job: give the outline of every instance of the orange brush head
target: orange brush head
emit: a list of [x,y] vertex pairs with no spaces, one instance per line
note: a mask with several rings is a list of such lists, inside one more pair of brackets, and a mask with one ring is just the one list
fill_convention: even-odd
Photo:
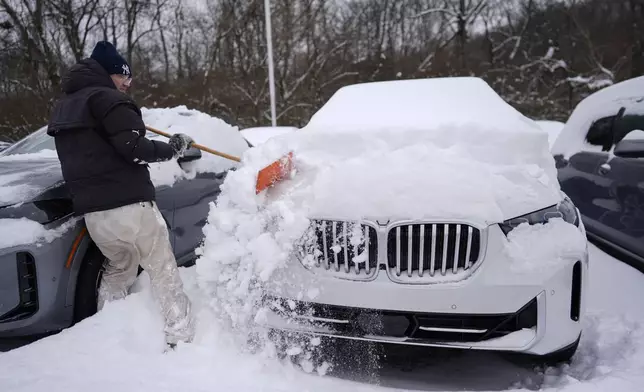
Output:
[[258,194],[272,185],[289,177],[293,167],[293,154],[291,151],[289,154],[283,157],[264,168],[259,171],[256,184],[256,194]]

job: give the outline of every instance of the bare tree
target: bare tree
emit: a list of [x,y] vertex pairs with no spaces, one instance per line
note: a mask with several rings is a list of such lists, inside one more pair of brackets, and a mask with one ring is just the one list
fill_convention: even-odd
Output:
[[97,26],[99,22],[94,16],[99,5],[99,0],[47,0],[47,7],[50,14],[57,24],[64,32],[68,44],[75,60],[78,61],[83,57],[88,36],[93,29]]

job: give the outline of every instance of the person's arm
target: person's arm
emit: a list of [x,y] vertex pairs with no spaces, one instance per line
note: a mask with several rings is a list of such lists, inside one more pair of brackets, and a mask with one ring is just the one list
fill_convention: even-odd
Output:
[[109,141],[116,151],[126,159],[135,163],[144,164],[152,162],[158,162],[170,160],[174,157],[175,152],[169,144],[159,141],[148,140],[145,136],[145,126],[136,108],[131,103],[123,102],[119,102],[114,105],[103,117],[100,121]]
[[189,136],[182,134],[173,134],[168,143],[153,141],[145,138],[146,130],[139,110],[133,102],[125,95],[115,90],[101,90],[92,95],[89,101],[90,108],[93,116],[101,124],[107,139],[119,154],[129,161],[140,164],[165,161],[181,156],[193,141]]

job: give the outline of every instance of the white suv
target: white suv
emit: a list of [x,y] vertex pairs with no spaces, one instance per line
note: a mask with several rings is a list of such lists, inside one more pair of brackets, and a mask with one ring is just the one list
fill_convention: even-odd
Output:
[[[223,264],[213,278],[232,293],[249,287],[249,271],[258,272],[264,307],[255,319],[262,327],[304,334],[402,344],[520,352],[559,361],[571,358],[580,340],[588,259],[584,228],[574,204],[560,191],[546,133],[503,101],[485,82],[476,78],[443,78],[360,84],[340,89],[303,129],[287,137],[273,139],[246,157],[249,163],[288,150],[294,151],[296,174],[259,197],[261,219],[248,206],[252,200],[237,195],[245,184],[234,176],[211,216],[208,257]],[[227,281],[234,260],[240,260],[242,278],[235,287]],[[259,221],[267,225],[265,233],[249,227]],[[231,219],[231,209],[252,211]],[[283,257],[277,266],[269,263]]]

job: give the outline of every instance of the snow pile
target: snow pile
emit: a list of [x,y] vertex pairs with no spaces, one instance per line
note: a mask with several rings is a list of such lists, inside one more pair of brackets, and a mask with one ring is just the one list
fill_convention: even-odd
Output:
[[609,116],[616,116],[622,107],[628,107],[644,98],[644,75],[618,83],[600,90],[587,97],[578,104],[568,120],[552,148],[552,152],[556,155],[560,154],[567,158],[580,151],[586,151],[601,152],[602,147],[592,145],[585,140],[586,136],[591,125],[597,120]]
[[270,127],[267,126],[263,127],[256,127],[243,129],[240,131],[243,137],[254,146],[257,146],[264,143],[268,140],[274,137],[277,137],[288,134],[297,130],[297,127],[282,126]]
[[[310,219],[319,218],[359,221],[363,219],[392,219],[463,220],[482,227],[556,204],[561,198],[553,159],[548,150],[547,135],[530,120],[521,115],[504,102],[481,80],[470,78],[445,79],[376,83],[343,88],[317,113],[305,128],[284,138],[274,138],[244,154],[242,166],[227,176],[216,204],[212,205],[197,266],[201,286],[212,299],[212,306],[227,317],[242,332],[247,332],[253,319],[263,284],[272,278],[272,273],[285,265],[302,242],[306,242]],[[292,178],[259,195],[255,195],[255,183],[258,170],[290,151],[294,152],[296,173]],[[310,288],[302,288],[303,298]],[[292,284],[286,281],[271,284]]]
[[[248,145],[240,134],[238,128],[230,125],[222,120],[196,110],[188,109],[185,105],[172,108],[142,108],[142,113],[145,124],[170,134],[179,133],[184,133],[192,137],[197,143],[234,156],[240,156],[248,149]],[[150,164],[150,171],[152,180],[155,186],[166,185],[173,185],[176,181],[186,178],[193,178],[199,172],[221,172],[237,166],[238,163],[209,153],[203,152],[202,158],[187,165],[183,169],[175,160]],[[167,139],[148,131],[146,137],[167,142]]]
[[212,205],[208,219],[208,223],[204,229],[205,239],[204,246],[197,251],[201,256],[197,263],[197,270],[201,279],[202,287],[211,301],[212,307],[232,321],[233,327],[238,328],[244,333],[248,333],[256,305],[260,295],[262,282],[266,282],[277,268],[283,266],[293,250],[293,245],[302,235],[310,224],[305,215],[293,213],[293,204],[286,201],[278,201],[262,210],[250,200],[236,202],[230,196],[238,184],[234,181],[226,181],[222,187],[222,192],[216,206]]
[[530,225],[526,222],[513,229],[508,235],[508,242],[506,250],[513,263],[512,267],[514,271],[529,273],[539,271],[547,271],[560,264],[562,260],[582,260],[585,253],[587,245],[586,237],[581,233],[577,227],[559,218],[554,218],[543,224]]
[[56,228],[50,229],[39,223],[25,218],[19,219],[0,219],[0,249],[8,248],[19,245],[34,244],[40,246],[44,243],[50,243],[61,236],[76,225],[78,219],[71,219]]
[[[482,128],[496,132],[519,133],[527,137],[541,134],[537,125],[505,102],[491,87],[481,79],[470,77],[450,77],[392,81],[351,85],[340,89],[312,118],[306,128],[322,129],[328,132],[339,132],[371,130],[416,130],[436,134],[435,126],[448,124],[460,128],[471,126],[470,133],[477,134]],[[449,139],[449,129],[435,136]],[[537,136],[535,140],[540,140],[542,136]]]
[[558,121],[544,120],[539,120],[535,122],[548,134],[548,141],[551,149],[554,144],[557,138],[561,132],[565,125],[564,123]]

